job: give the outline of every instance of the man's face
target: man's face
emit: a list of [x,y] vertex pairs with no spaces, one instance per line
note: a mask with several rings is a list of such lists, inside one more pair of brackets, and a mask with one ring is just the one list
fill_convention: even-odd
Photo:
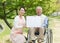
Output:
[[42,11],[42,9],[41,8],[37,8],[36,11],[37,15],[41,15]]

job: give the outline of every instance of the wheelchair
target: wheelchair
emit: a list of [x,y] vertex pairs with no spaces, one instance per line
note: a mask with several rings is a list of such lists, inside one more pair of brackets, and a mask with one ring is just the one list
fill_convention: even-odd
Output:
[[[44,32],[44,39],[43,43],[53,43],[53,35],[52,30],[48,28],[48,24],[47,27]],[[30,42],[30,31],[28,30],[27,38],[27,42],[25,43],[37,43],[39,32],[40,31],[37,31],[34,33],[36,37],[36,39]]]

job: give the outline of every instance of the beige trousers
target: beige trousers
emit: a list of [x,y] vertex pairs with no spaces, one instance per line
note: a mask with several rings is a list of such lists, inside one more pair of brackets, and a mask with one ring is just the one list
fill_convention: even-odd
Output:
[[[30,38],[31,40],[35,40],[35,36],[36,38],[35,34],[34,34],[37,28],[30,28]],[[42,28],[39,28],[39,34],[38,38],[40,39],[44,39],[44,30],[46,29]]]

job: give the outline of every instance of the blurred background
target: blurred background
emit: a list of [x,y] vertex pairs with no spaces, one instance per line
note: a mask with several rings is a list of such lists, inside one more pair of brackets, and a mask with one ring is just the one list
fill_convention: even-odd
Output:
[[[60,43],[60,33],[59,35],[60,31],[60,0],[0,0],[0,43],[11,43],[9,39],[11,39],[9,37],[11,29],[13,25],[13,20],[16,15],[18,15],[18,11],[21,7],[25,8],[26,12],[24,16],[26,17],[27,15],[31,16],[32,15],[36,15],[36,12],[35,11],[37,6],[41,6],[43,9],[43,14],[47,16],[48,16],[49,20],[49,28],[52,29],[53,35],[53,43]],[[28,30],[28,29],[25,28],[24,30],[24,34],[26,34]]]

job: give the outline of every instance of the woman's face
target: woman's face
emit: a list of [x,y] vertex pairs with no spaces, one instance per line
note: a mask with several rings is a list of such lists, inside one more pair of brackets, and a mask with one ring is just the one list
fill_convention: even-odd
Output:
[[19,12],[19,14],[23,16],[25,12],[24,8],[21,8]]

